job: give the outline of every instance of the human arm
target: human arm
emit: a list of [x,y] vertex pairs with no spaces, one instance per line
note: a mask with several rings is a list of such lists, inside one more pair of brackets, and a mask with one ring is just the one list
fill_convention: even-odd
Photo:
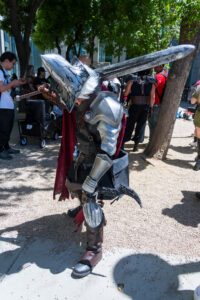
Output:
[[133,83],[133,81],[129,81],[126,86],[124,94],[124,97],[128,97],[129,93],[130,95],[132,85]]
[[123,94],[123,98],[122,103],[126,104],[128,99],[128,97],[131,91],[131,89],[133,82],[131,81],[129,81],[126,86],[125,90]]
[[56,105],[62,110],[63,108],[61,104],[60,104],[54,91],[51,91],[49,88],[50,85],[48,84],[43,84],[38,87],[38,91],[41,92],[45,99],[52,103]]
[[152,88],[150,94],[150,108],[152,108],[155,102],[155,86],[153,83]]
[[199,105],[200,103],[200,85],[198,86],[197,87],[192,95],[192,97],[190,101],[191,101],[191,104],[195,104],[197,102]]
[[14,80],[7,84],[3,84],[5,83],[2,81],[0,81],[0,93],[8,91],[12,88],[18,86],[16,85],[21,85],[25,84],[25,81],[22,79],[18,80]]
[[192,97],[190,101],[192,103],[190,104],[195,104],[197,101],[198,100],[194,97]]

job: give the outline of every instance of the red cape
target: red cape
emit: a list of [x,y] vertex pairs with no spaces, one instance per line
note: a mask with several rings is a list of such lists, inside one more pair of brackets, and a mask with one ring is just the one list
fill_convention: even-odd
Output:
[[[74,150],[75,149],[76,139],[75,135],[76,125],[76,118],[74,110],[70,115],[66,110],[63,111],[62,132],[62,138],[60,150],[57,165],[56,175],[54,187],[53,198],[55,199],[56,194],[60,194],[59,201],[64,200],[69,197],[69,193],[65,185],[66,177],[69,169],[72,163]],[[123,139],[124,134],[126,125],[126,119],[125,114],[122,119],[122,128],[119,135],[117,143],[117,148],[115,156],[116,159],[118,157],[121,146]]]
[[60,194],[59,201],[64,200],[67,198],[69,198],[69,194],[67,189],[65,185],[66,177],[69,169],[72,163],[76,140],[75,136],[76,124],[76,120],[75,113],[73,110],[70,114],[66,111],[68,110],[63,110],[62,131],[62,138],[60,150],[57,165],[56,176],[55,180],[53,198],[55,199],[55,194]]

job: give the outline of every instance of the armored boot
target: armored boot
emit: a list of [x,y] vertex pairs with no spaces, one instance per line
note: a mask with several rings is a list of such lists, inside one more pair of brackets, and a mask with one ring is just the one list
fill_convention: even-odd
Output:
[[200,169],[200,140],[198,137],[197,142],[197,154],[198,154],[196,163],[193,169],[196,171],[199,171]]
[[81,278],[86,276],[92,272],[93,267],[97,265],[97,263],[101,260],[102,256],[102,252],[103,234],[103,228],[104,224],[103,222],[96,228],[91,228],[87,225],[86,224],[87,232],[87,245],[85,254],[81,257],[80,261],[76,264],[72,273],[75,277],[77,277]]
[[69,217],[74,218],[76,217],[79,212],[82,208],[82,207],[80,204],[79,206],[75,207],[77,208],[69,209],[67,213]]

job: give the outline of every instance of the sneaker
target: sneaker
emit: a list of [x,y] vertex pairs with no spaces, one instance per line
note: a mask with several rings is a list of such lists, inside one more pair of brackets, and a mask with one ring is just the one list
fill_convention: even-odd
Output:
[[137,152],[138,150],[138,144],[135,144],[133,148],[133,152]]
[[14,149],[10,147],[7,151],[9,155],[10,154],[16,154],[20,153],[20,150]]
[[198,192],[195,194],[198,200],[200,200],[200,192]]
[[194,167],[193,166],[193,170],[198,171],[200,170],[200,159],[198,159]]
[[193,141],[188,144],[192,147],[197,147],[197,142]]
[[13,157],[10,155],[9,154],[7,150],[2,150],[4,151],[0,152],[0,159],[9,160],[11,160]]

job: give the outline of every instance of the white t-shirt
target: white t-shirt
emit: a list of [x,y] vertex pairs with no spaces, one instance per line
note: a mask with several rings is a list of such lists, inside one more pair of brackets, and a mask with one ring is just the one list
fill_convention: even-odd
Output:
[[[0,96],[0,109],[14,109],[14,105],[12,97],[10,95],[9,91],[4,91],[6,92],[2,92]],[[5,83],[3,84],[7,84],[11,81],[9,79],[5,79],[4,75],[1,69],[0,71],[0,81],[2,81]],[[4,69],[5,74],[8,75],[7,71]]]

